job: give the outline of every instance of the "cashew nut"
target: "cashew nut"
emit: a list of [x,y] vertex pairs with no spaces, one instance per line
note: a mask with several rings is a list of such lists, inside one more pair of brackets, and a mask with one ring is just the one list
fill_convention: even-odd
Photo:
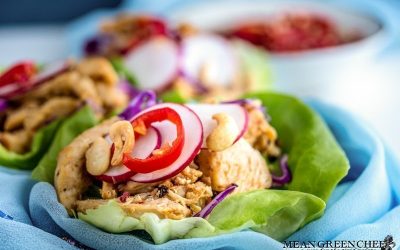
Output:
[[133,127],[129,121],[118,121],[111,126],[110,131],[110,138],[114,144],[114,152],[111,161],[111,165],[114,166],[120,165],[122,161],[124,153],[130,153],[133,149],[135,140]]
[[87,172],[91,174],[92,175],[100,175],[106,172],[109,166],[110,162],[110,146],[106,140],[102,137],[97,137],[94,141],[85,154],[86,158],[86,166]]
[[206,140],[207,148],[212,151],[222,151],[228,148],[235,142],[236,138],[239,133],[239,130],[235,121],[232,117],[224,113],[216,113],[212,118],[217,122],[217,126],[214,129],[209,135]]

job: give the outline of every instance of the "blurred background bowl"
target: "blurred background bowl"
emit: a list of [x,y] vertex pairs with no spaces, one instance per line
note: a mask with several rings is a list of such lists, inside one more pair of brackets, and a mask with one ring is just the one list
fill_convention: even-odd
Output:
[[374,11],[368,11],[368,6],[364,5],[363,8],[353,8],[348,5],[344,5],[339,2],[319,1],[278,1],[274,0],[264,1],[226,0],[211,1],[207,0],[189,4],[182,4],[165,12],[167,16],[174,23],[187,22],[204,30],[217,31],[229,30],[243,23],[250,21],[268,21],[269,17],[285,13],[308,12],[327,18],[336,26],[340,34],[347,34],[355,30],[362,36],[360,40],[332,47],[315,49],[286,53],[271,53],[269,59],[274,74],[276,90],[282,91],[302,96],[309,96],[318,97],[330,101],[337,101],[335,93],[342,95],[350,83],[342,77],[360,73],[365,74],[361,69],[366,68],[383,49],[388,46],[393,37],[392,31],[383,18]]
[[[400,155],[400,134],[398,130],[400,123],[400,116],[396,115],[400,106],[398,95],[400,91],[399,77],[400,59],[400,4],[398,0],[325,0],[321,1],[291,0],[170,0],[160,1],[138,0],[122,0],[120,5],[111,9],[94,9],[88,14],[72,20],[65,24],[65,20],[86,12],[81,9],[86,5],[77,0],[62,0],[49,6],[48,0],[30,2],[29,0],[7,0],[0,10],[4,20],[0,25],[0,68],[18,60],[29,58],[42,62],[55,60],[71,56],[78,57],[82,55],[82,43],[97,32],[101,21],[123,11],[127,12],[154,13],[176,21],[186,19],[195,22],[206,29],[220,29],[227,28],[249,16],[259,17],[290,9],[291,12],[308,8],[322,13],[335,20],[343,33],[350,27],[356,27],[366,33],[366,38],[354,43],[331,48],[300,52],[293,54],[270,55],[266,62],[270,63],[275,75],[275,88],[295,95],[319,97],[323,100],[345,108],[365,118],[371,122]],[[19,6],[26,6],[30,4],[22,13]],[[5,20],[11,20],[10,15],[15,22],[6,24]],[[97,0],[89,0],[90,4]],[[23,26],[16,26],[22,22]],[[47,11],[53,14],[48,16]],[[14,19],[26,20],[24,22]],[[118,5],[113,1],[113,6]],[[48,21],[47,16],[52,18]]]

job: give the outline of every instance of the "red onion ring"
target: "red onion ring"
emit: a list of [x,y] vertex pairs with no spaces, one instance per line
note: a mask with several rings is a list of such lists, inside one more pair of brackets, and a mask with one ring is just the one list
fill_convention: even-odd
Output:
[[118,116],[126,120],[129,120],[137,114],[143,110],[156,104],[157,104],[157,100],[156,95],[154,91],[146,90],[147,91],[142,91],[137,94],[130,102],[124,111],[119,114]]
[[282,174],[281,176],[276,176],[271,174],[274,188],[275,187],[280,187],[288,183],[292,180],[292,176],[288,165],[288,155],[285,154],[280,158],[279,163]]
[[0,99],[0,112],[4,112],[7,108],[8,106],[8,102],[4,99]]
[[193,217],[197,217],[206,218],[212,211],[215,207],[216,206],[221,202],[231,193],[238,187],[236,184],[233,184],[226,189],[215,196],[213,200],[206,205],[202,210],[193,216]]

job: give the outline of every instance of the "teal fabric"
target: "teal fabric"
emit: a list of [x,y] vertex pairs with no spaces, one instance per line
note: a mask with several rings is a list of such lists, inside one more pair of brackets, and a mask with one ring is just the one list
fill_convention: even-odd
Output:
[[[386,235],[392,235],[395,241],[400,239],[400,230],[398,223],[400,216],[400,186],[398,181],[400,177],[400,165],[391,151],[385,147],[383,143],[373,130],[362,120],[340,109],[315,101],[307,101],[323,117],[344,149],[351,162],[351,168],[349,174],[336,189],[330,199],[324,216],[306,226],[291,236],[288,240],[372,240],[383,240]],[[112,234],[104,232],[81,221],[69,217],[62,205],[57,202],[54,189],[51,185],[44,183],[36,183],[30,179],[27,172],[10,171],[2,168],[0,172],[0,210],[14,219],[0,218],[0,249],[73,249],[74,247],[60,238],[66,236],[74,239],[89,247],[97,249],[249,249],[282,249],[282,244],[262,234],[251,231],[247,231],[210,238],[175,240],[156,246],[149,241],[138,238],[139,232],[128,234]]]

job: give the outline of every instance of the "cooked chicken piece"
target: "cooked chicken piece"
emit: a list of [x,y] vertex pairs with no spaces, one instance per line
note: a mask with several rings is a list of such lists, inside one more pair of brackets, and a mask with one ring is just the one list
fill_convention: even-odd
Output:
[[[118,198],[116,200],[125,213],[131,217],[138,218],[145,213],[153,213],[159,216],[159,218],[182,219],[191,215],[191,210],[185,206],[182,205],[167,198],[161,198],[155,199],[150,195],[145,194],[148,196],[144,198],[143,196],[137,197],[129,197],[125,202],[121,202]],[[104,200],[81,200],[76,202],[78,212],[84,212],[88,209],[96,208],[100,205],[104,204],[108,201]],[[138,200],[142,200],[139,203]]]
[[23,128],[24,124],[24,121],[27,115],[33,110],[37,108],[39,104],[35,101],[29,101],[24,102],[19,108],[15,109],[11,109],[6,112],[6,114],[4,124],[4,129],[5,131],[9,131],[18,129]]
[[110,86],[115,86],[118,81],[118,76],[110,62],[104,58],[96,57],[89,57],[91,58],[86,58],[80,61],[77,66],[77,70],[83,75],[89,76],[93,81],[105,83]]
[[109,183],[103,181],[102,183],[101,196],[104,199],[112,199],[117,197],[117,190],[115,189],[113,184]]
[[77,100],[76,98],[66,97],[57,97],[50,99],[46,102],[40,107],[34,109],[30,109],[26,115],[24,121],[24,127],[29,130],[33,131],[37,129],[44,124],[50,121],[56,120],[56,119],[68,116],[72,113],[81,105],[81,101]]
[[101,101],[98,95],[96,90],[94,81],[90,78],[88,76],[84,76],[79,73],[75,71],[71,71],[60,75],[53,79],[48,82],[44,83],[34,90],[29,92],[24,98],[31,99],[49,99],[55,96],[68,96],[72,95],[77,97],[82,100],[89,100],[97,105],[101,105]]
[[23,127],[23,123],[25,119],[25,118],[29,112],[29,110],[27,109],[21,109],[17,110],[14,110],[10,111],[6,117],[6,119],[4,125],[4,130],[7,131],[15,130],[16,129],[21,128]]
[[179,33],[180,37],[187,37],[192,36],[198,34],[199,30],[198,30],[192,25],[188,23],[182,23],[178,26],[177,31]]
[[171,181],[176,185],[183,185],[195,183],[202,175],[203,174],[201,171],[197,170],[198,168],[198,166],[193,163],[192,163],[181,172],[177,175],[175,177],[171,178]]
[[118,190],[122,192],[128,192],[133,195],[136,194],[149,192],[151,191],[160,184],[160,182],[154,183],[141,183],[130,181],[127,182],[122,184],[121,183],[118,187]]
[[130,181],[127,182],[118,186],[118,190],[122,192],[128,192],[133,195],[136,194],[149,192],[153,190],[158,186],[162,185],[168,188],[172,187],[176,185],[181,185],[192,184],[199,180],[202,175],[202,172],[198,170],[198,166],[192,163],[177,175],[168,180],[154,183],[141,183]]
[[11,132],[6,132],[0,133],[0,142],[4,147],[10,151],[17,153],[23,153],[27,152],[30,148],[30,142],[33,136],[31,132],[24,130],[17,130],[19,131]]
[[[181,173],[174,177],[161,183],[142,183],[130,182],[120,185],[119,189],[125,192],[129,192],[132,196],[116,199],[118,203],[128,215],[137,218],[147,212],[152,212],[156,214],[161,218],[180,219],[193,215],[201,210],[211,199],[213,195],[211,187],[198,180],[202,173],[194,168],[198,167],[192,164],[186,168]],[[88,209],[96,207],[102,203],[95,200],[76,201],[78,211],[83,212]],[[103,199],[108,199],[108,197],[103,197]],[[103,189],[105,187],[103,182]]]
[[66,207],[69,212],[75,208],[76,202],[91,183],[91,179],[87,173],[84,165],[85,163],[85,153],[96,138],[105,136],[109,131],[111,125],[120,119],[116,117],[113,117],[90,129],[85,131],[77,137],[59,153],[55,174],[54,183],[58,196],[60,202]]
[[136,29],[135,25],[133,25],[137,18],[136,16],[125,13],[122,13],[112,19],[104,21],[101,26],[101,30],[105,32],[131,33],[132,32]]
[[110,111],[114,109],[121,109],[127,105],[129,100],[128,96],[119,89],[112,86],[101,83],[97,83],[99,84],[96,84],[96,89],[99,96],[102,102],[106,109]]
[[160,198],[154,199],[150,196],[141,203],[131,203],[130,198],[128,198],[126,202],[121,204],[121,206],[125,212],[129,215],[133,217],[138,218],[145,213],[154,213],[161,218],[178,219],[182,219],[191,215],[192,213],[190,209],[185,206],[171,200],[167,198]]
[[190,207],[191,211],[193,211],[192,215],[200,211],[206,204],[206,203],[210,201],[213,195],[211,187],[200,181],[193,184],[189,184],[180,186],[174,186],[169,189],[167,196],[170,200],[180,203],[182,205]]
[[[160,218],[181,219],[190,216],[200,211],[211,198],[212,196],[212,191],[210,186],[208,186],[202,182],[196,182],[195,184],[191,184],[184,186],[175,186],[169,189],[161,185],[153,190],[152,192],[142,193],[126,198],[126,201],[122,202],[120,198],[116,200],[123,210],[130,216],[138,218],[145,213],[156,213]],[[95,208],[101,204],[104,204],[103,200],[84,200],[76,202],[78,212],[83,212],[91,208]]]
[[217,152],[213,152],[206,150],[202,150],[197,158],[197,162],[203,174],[202,181],[211,185],[212,189],[218,191],[222,191],[234,183],[238,185],[238,188],[234,192],[243,192],[258,189],[270,188],[272,180],[271,176],[267,167],[266,162],[260,153],[251,147],[249,143],[243,139],[241,139],[229,148],[223,151]]
[[247,109],[249,116],[249,125],[244,137],[253,147],[259,151],[265,156],[279,156],[281,152],[279,147],[277,145],[277,133],[275,129],[270,125],[266,118],[264,114],[260,109],[261,105],[260,103],[254,102],[253,105],[247,105],[246,109]]
[[79,212],[84,212],[89,209],[94,209],[101,205],[103,205],[107,203],[108,202],[107,200],[97,199],[89,199],[85,200],[80,200],[76,201],[76,211]]

